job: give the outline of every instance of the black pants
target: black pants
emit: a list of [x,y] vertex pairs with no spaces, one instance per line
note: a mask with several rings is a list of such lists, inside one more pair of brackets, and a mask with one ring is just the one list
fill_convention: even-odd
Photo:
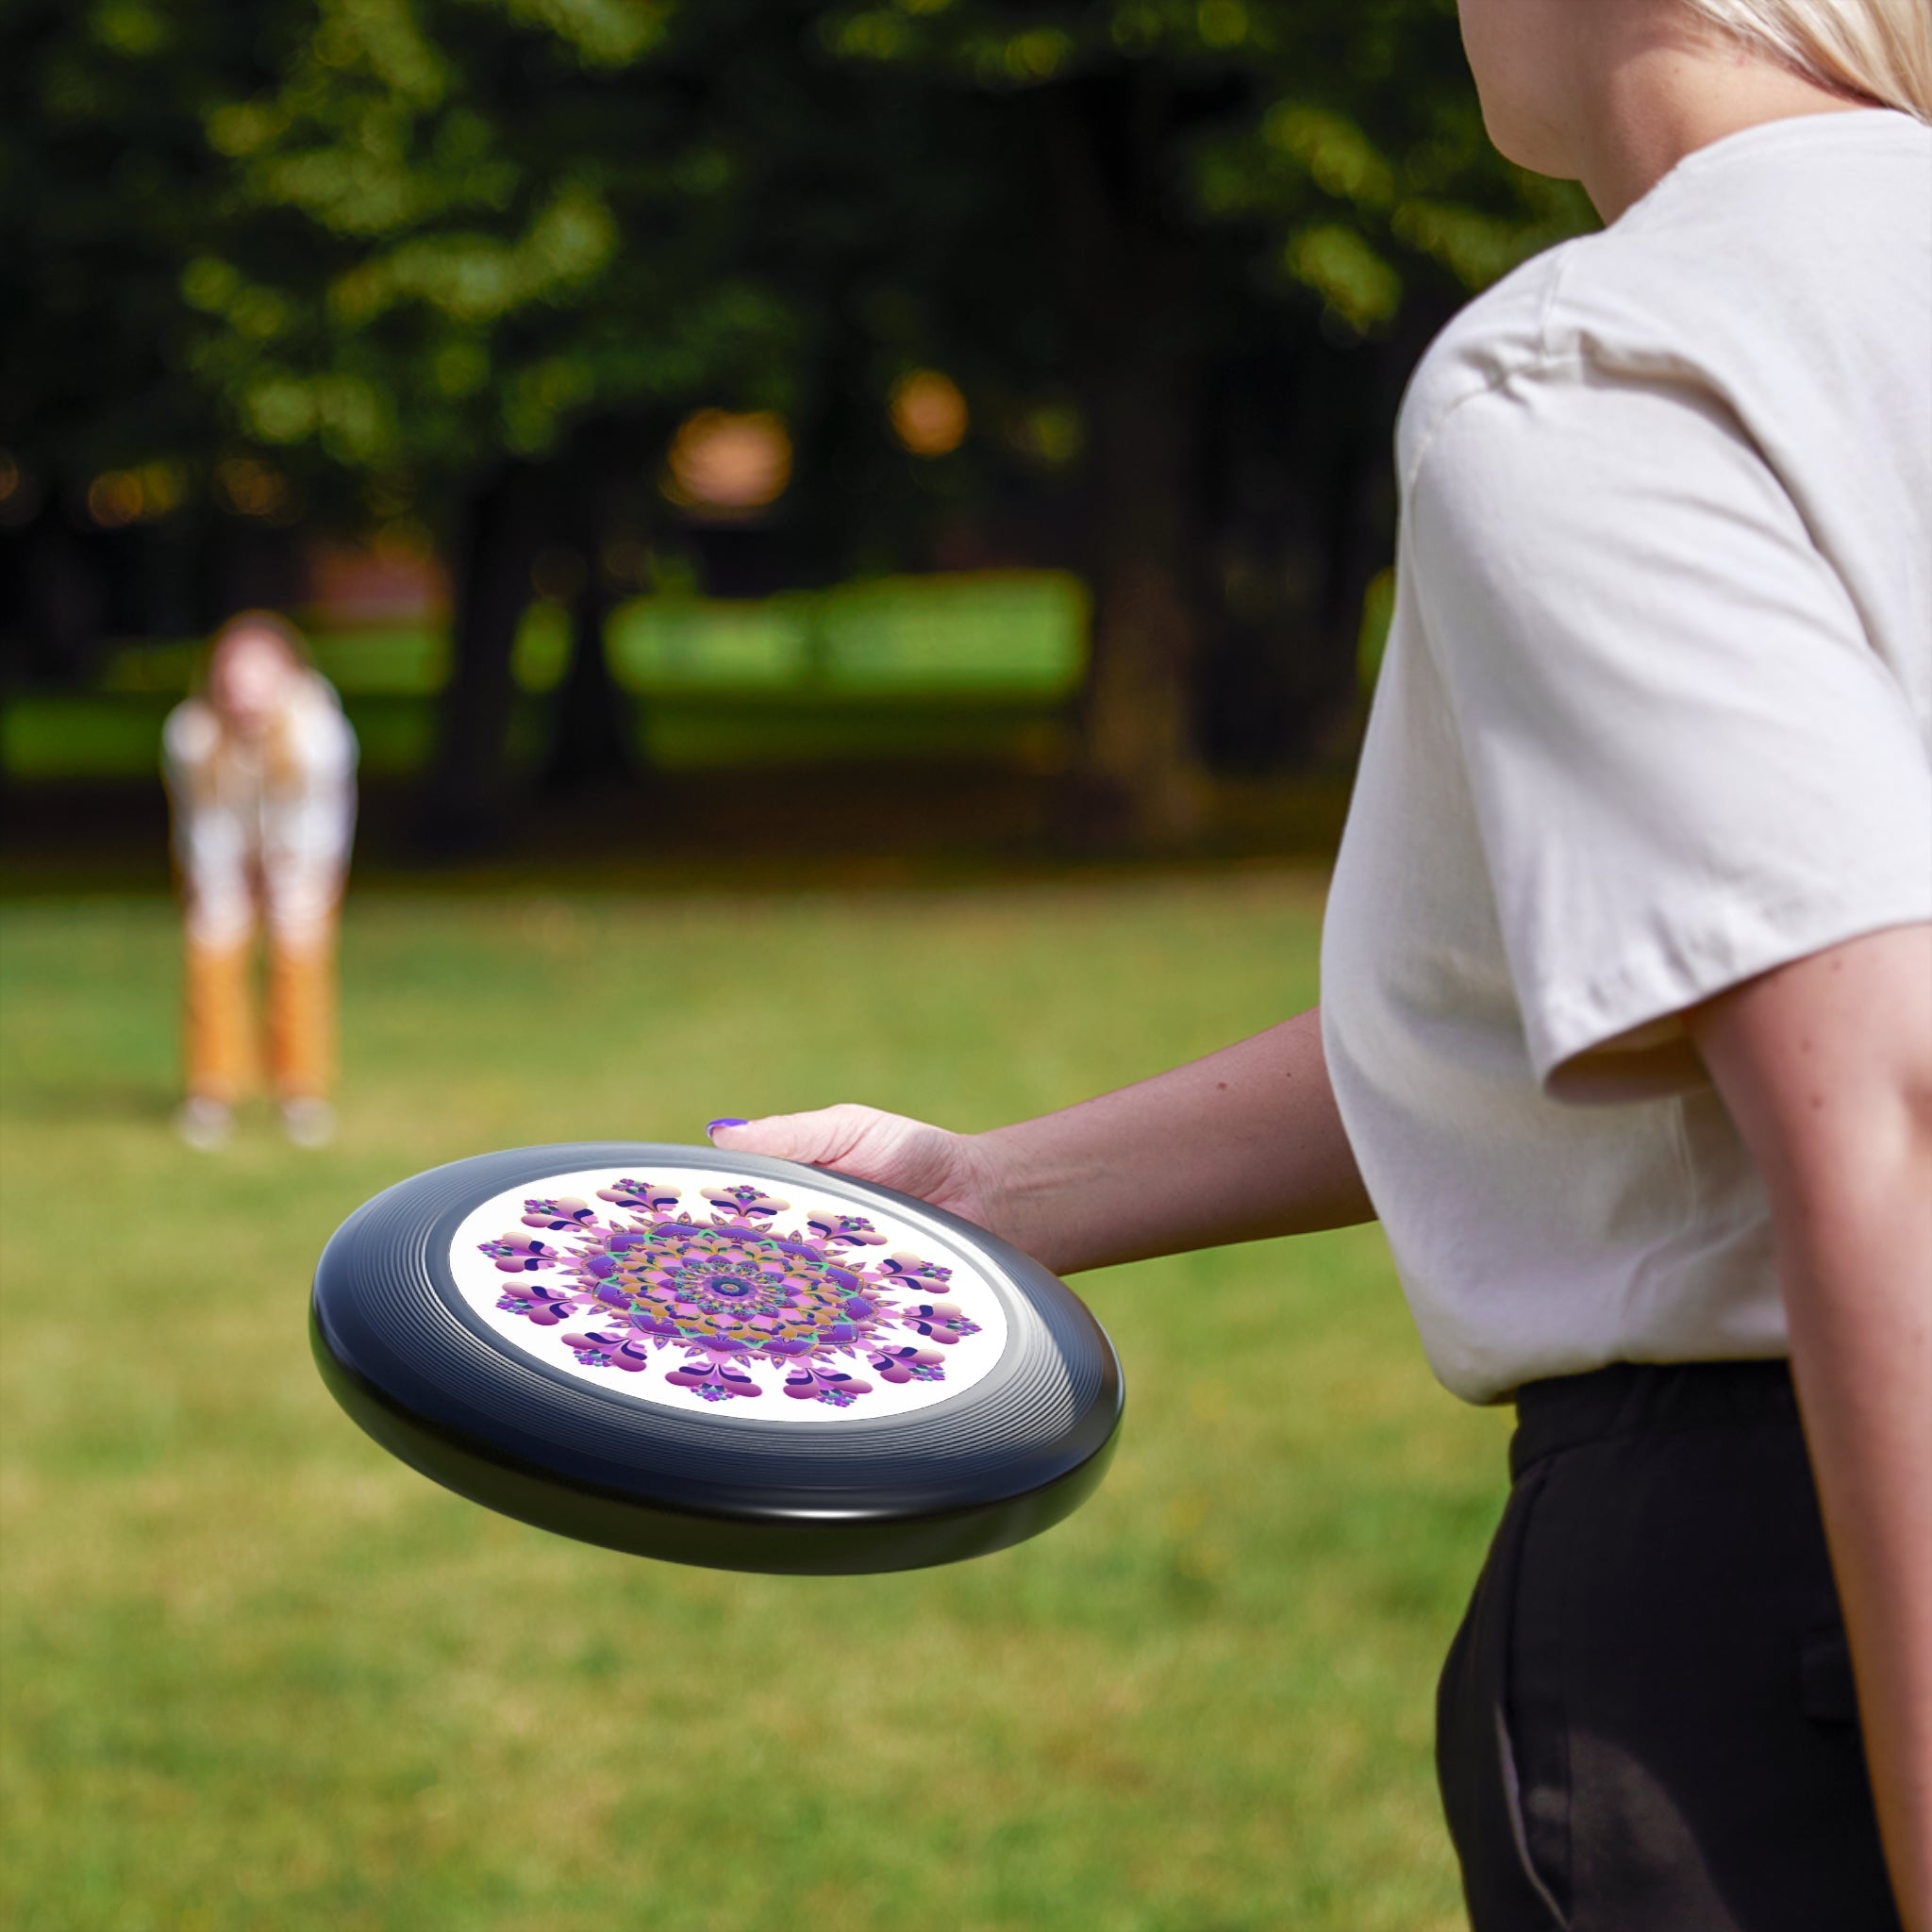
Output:
[[1525,1387],[1510,1453],[1513,1491],[1440,1682],[1437,1768],[1477,1932],[1891,1932],[1900,1924],[1887,1883],[1857,1720],[1849,1657],[1789,1372],[1781,1362],[1614,1368]]

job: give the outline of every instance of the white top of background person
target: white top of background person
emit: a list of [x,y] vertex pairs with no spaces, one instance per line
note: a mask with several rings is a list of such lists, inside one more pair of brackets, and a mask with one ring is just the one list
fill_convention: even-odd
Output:
[[249,612],[225,625],[211,649],[205,691],[175,707],[163,726],[164,766],[175,812],[175,848],[187,894],[189,929],[199,941],[217,946],[244,942],[255,931],[259,908],[276,937],[294,946],[315,938],[335,909],[354,829],[357,742],[333,689],[312,667],[286,623],[270,613]]
[[1438,1373],[1474,1400],[1610,1363],[1790,1356],[1855,1661],[1864,1745],[1894,1887],[1910,1932],[1932,1932],[1932,9],[1922,0],[1462,0],[1463,31],[1492,139],[1524,167],[1582,181],[1609,227],[1531,261],[1452,324],[1414,378],[1399,433],[1404,501],[1397,613],[1330,909],[1319,1010],[1175,1072],[1042,1119],[968,1137],[852,1106],[719,1128],[719,1145],[820,1162],[923,1195],[995,1229],[1059,1271],[1382,1215]]

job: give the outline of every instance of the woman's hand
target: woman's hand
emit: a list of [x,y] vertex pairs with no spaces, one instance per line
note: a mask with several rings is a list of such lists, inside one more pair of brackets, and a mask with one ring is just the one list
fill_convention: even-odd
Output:
[[831,1169],[909,1194],[973,1222],[1008,1240],[998,1188],[981,1142],[935,1125],[856,1104],[841,1104],[812,1111],[770,1116],[750,1122],[712,1124],[712,1143],[727,1151],[754,1153]]

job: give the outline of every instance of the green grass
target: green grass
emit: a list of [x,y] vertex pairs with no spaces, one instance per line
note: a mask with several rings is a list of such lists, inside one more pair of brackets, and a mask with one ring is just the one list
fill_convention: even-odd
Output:
[[[665,596],[636,597],[612,610],[604,636],[613,677],[636,702],[630,722],[641,752],[659,770],[768,763],[970,757],[1036,766],[1064,763],[1070,749],[1068,708],[1084,674],[1089,605],[1084,586],[1064,572],[1016,571],[877,579],[743,602]],[[0,771],[15,780],[146,776],[156,769],[166,710],[191,689],[203,650],[198,640],[130,644],[114,652],[92,690],[13,692],[0,708]],[[363,771],[393,775],[422,769],[434,741],[436,697],[448,678],[448,638],[440,624],[317,630],[310,641],[320,668],[336,683],[362,743]],[[513,750],[525,761],[539,756],[547,737],[545,697],[560,681],[570,654],[568,611],[541,598],[527,608],[512,659],[520,694]]]
[[[790,692],[668,690],[631,708],[628,721],[637,751],[651,770],[675,773],[756,766],[965,758],[1038,770],[1065,768],[1074,749],[1071,717],[1063,708],[995,692],[964,699],[929,693],[857,692],[813,686]],[[23,693],[0,703],[0,774],[16,781],[151,778],[159,767],[162,727],[171,702],[146,694],[82,691]],[[428,762],[436,738],[436,709],[432,698],[381,692],[348,696],[343,707],[358,737],[362,775],[393,778],[420,773]],[[551,739],[549,699],[525,691],[516,701],[509,730],[510,759],[525,770],[541,761]]]
[[1084,1281],[1126,1362],[1127,1434],[1108,1483],[1085,1511],[1035,1543],[956,1569],[878,1579],[761,1579],[658,1566],[552,1539],[457,1500],[388,1459],[333,1409],[307,1357],[308,1274],[327,1233],[366,1194],[425,1165],[494,1146],[576,1137],[696,1138],[706,1119],[854,1096],[973,1126],[1059,1103],[1263,1024],[1313,996],[1317,886],[1276,873],[1229,880],[934,894],[692,900],[365,898],[347,920],[344,1132],[336,1151],[296,1155],[255,1119],[225,1156],[198,1158],[172,1141],[174,924],[160,902],[39,903],[4,911],[4,1716],[0,1922],[19,1932],[965,1932],[1422,1931],[1461,1923],[1428,1766],[1432,1681],[1502,1494],[1501,1419],[1459,1407],[1429,1380],[1374,1230],[1146,1264]]

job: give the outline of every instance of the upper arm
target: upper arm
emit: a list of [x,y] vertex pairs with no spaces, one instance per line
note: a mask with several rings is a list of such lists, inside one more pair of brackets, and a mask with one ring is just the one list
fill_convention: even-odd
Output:
[[1890,1198],[1902,1166],[1924,1161],[1932,1143],[1932,924],[1916,924],[1871,933],[1784,965],[1696,1007],[1686,1015],[1686,1027],[1764,1178],[1783,1234],[1808,1241],[1869,1198]]
[[1911,700],[1868,638],[1845,587],[1782,484],[1738,420],[1710,394],[1687,383],[1557,367],[1536,371],[1457,408],[1424,455],[1407,506],[1423,630],[1446,689],[1510,972],[1536,1074],[1559,1095],[1620,1097],[1637,1082],[1681,1087],[1699,1078],[1680,1016],[1706,999],[1861,935],[1932,917],[1932,773]]

